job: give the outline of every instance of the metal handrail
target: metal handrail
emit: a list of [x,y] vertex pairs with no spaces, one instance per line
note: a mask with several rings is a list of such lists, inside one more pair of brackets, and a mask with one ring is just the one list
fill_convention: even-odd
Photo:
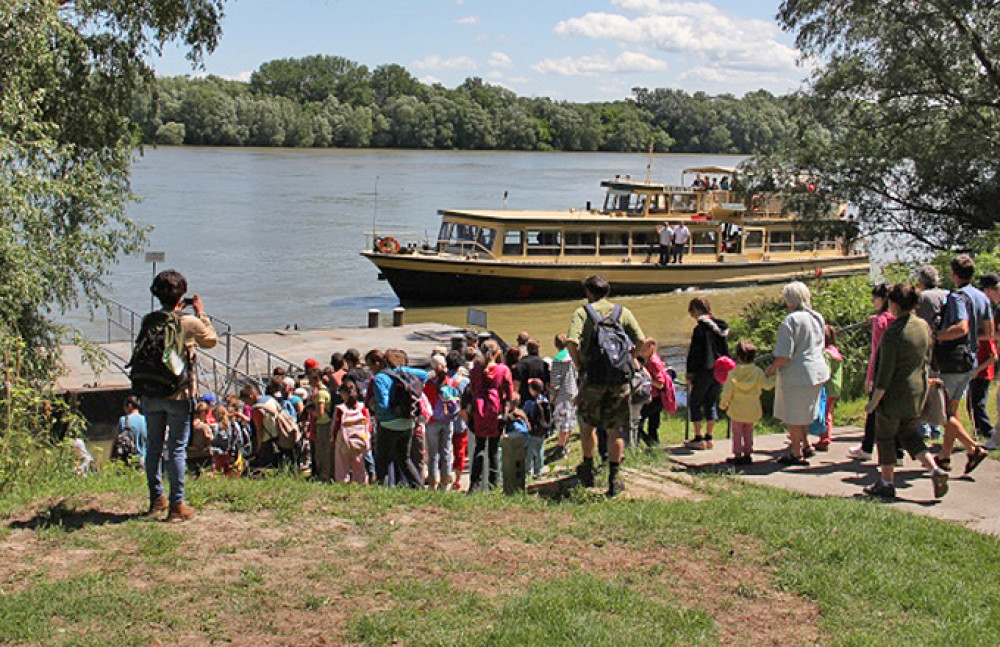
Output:
[[[197,348],[199,356],[205,358],[214,365],[218,363],[227,368],[227,374],[234,376],[238,374],[247,379],[257,373],[271,375],[275,366],[285,366],[289,372],[302,372],[301,366],[234,333],[231,324],[217,317],[207,315],[215,328],[225,350],[225,360],[220,360],[204,349]],[[106,308],[108,313],[107,330],[107,343],[114,341],[112,331],[115,327],[128,334],[130,343],[134,344],[137,332],[141,326],[143,315],[131,308],[113,299],[106,299]],[[266,371],[259,371],[258,361],[250,356],[255,354],[263,355]],[[234,341],[239,349],[234,360]],[[240,363],[244,364],[244,370],[239,370]],[[235,378],[230,378],[226,383],[230,382]]]

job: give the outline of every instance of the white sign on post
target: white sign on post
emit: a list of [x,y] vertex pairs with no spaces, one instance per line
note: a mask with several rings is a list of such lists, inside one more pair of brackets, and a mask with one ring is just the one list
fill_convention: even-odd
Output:
[[165,262],[166,255],[165,252],[148,252],[148,250],[145,254],[145,263],[161,263]]
[[467,311],[467,324],[474,327],[487,328],[487,311],[470,308]]

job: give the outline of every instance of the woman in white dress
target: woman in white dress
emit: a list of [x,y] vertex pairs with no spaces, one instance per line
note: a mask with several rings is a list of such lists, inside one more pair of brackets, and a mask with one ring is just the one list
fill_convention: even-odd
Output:
[[829,379],[829,372],[823,355],[825,322],[822,316],[810,307],[811,296],[807,286],[800,282],[792,282],[783,288],[782,297],[789,313],[778,329],[774,352],[775,362],[765,371],[769,375],[777,375],[775,394],[774,415],[785,423],[791,437],[790,453],[778,459],[784,465],[808,465],[807,459],[812,453],[807,440],[808,427],[819,413],[820,394],[824,383]]

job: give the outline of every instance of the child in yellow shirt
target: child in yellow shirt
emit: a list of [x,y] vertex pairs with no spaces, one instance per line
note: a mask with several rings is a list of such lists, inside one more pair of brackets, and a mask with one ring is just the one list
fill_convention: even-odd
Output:
[[737,366],[729,373],[723,388],[720,400],[720,408],[727,410],[731,423],[732,444],[734,456],[727,459],[728,463],[735,465],[748,465],[752,463],[753,435],[754,424],[764,416],[760,397],[764,390],[774,389],[774,377],[767,377],[762,369],[753,364],[757,349],[750,341],[742,340],[736,345],[735,352]]

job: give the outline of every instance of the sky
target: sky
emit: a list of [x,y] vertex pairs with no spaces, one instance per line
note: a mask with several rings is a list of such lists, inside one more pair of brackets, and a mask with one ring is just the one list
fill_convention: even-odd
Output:
[[207,73],[244,81],[264,62],[280,58],[296,58],[317,54],[342,56],[373,68],[385,63],[400,63],[422,81],[453,88],[472,75],[506,87],[523,96],[542,96],[578,102],[614,100],[630,96],[632,87],[669,88],[741,95],[762,88],[778,94],[800,88],[810,69],[801,65],[791,35],[782,32],[774,20],[779,0],[314,0],[232,0],[227,3],[221,44],[205,61],[203,70],[193,70],[181,51],[170,47],[154,64],[159,76]]

